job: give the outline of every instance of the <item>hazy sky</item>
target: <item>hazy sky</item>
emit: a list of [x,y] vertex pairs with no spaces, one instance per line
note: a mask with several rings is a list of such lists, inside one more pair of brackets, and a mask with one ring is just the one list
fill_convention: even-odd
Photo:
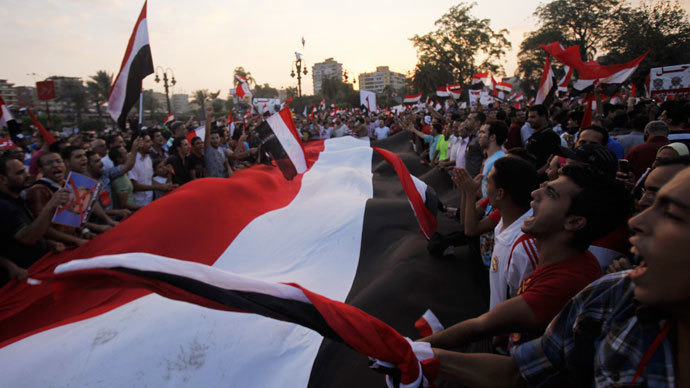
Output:
[[[352,0],[348,2],[237,0],[228,1],[212,0],[150,0],[148,4],[148,25],[154,66],[171,67],[178,82],[174,91],[190,93],[197,89],[221,90],[224,98],[232,84],[232,70],[241,65],[261,84],[266,83],[278,88],[296,86],[296,80],[289,76],[295,58],[294,51],[300,51],[309,68],[307,79],[303,81],[303,93],[312,92],[311,65],[332,56],[352,75],[375,70],[376,66],[390,65],[391,70],[406,73],[416,65],[416,52],[408,37],[432,31],[436,20],[457,2],[444,0],[420,1]],[[79,76],[85,79],[102,69],[117,74],[132,29],[143,4],[142,0],[28,0],[20,1],[0,0],[0,16],[3,26],[0,39],[3,55],[0,77],[18,85],[29,85],[51,75]],[[532,15],[540,0],[484,0],[471,11],[476,17],[489,18],[494,29],[507,28],[513,48],[505,60],[505,72],[512,75],[516,67],[516,53],[524,33],[534,29],[536,20]],[[163,92],[162,84],[155,84],[152,74],[144,82],[144,87]],[[303,35],[306,41],[305,48],[300,44]]]

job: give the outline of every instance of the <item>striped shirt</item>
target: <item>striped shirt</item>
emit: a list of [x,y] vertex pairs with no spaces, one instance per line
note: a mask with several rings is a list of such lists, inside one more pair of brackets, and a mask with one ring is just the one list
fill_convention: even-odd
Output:
[[[644,355],[665,324],[665,317],[634,300],[634,285],[627,276],[628,271],[607,275],[592,283],[571,300],[549,325],[543,336],[513,348],[510,353],[519,368],[522,376],[530,386],[572,386],[629,387]],[[636,382],[636,386],[659,387],[675,386],[672,344],[666,337],[654,353],[641,376]]]

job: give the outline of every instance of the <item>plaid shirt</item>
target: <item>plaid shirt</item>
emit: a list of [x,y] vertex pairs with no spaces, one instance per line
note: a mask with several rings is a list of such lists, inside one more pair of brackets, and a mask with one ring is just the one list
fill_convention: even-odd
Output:
[[[522,376],[530,386],[568,386],[629,387],[643,356],[666,322],[660,314],[634,300],[634,286],[627,276],[627,271],[605,276],[591,284],[573,298],[550,324],[543,336],[512,349],[511,355],[518,366]],[[675,384],[673,353],[671,343],[667,337],[659,347],[636,382],[636,386],[659,387],[669,387]]]

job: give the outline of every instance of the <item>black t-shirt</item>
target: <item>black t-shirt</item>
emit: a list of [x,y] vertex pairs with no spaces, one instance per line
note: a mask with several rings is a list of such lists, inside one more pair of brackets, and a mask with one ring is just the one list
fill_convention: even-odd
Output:
[[3,219],[0,223],[0,255],[12,261],[20,267],[27,268],[49,251],[48,245],[46,240],[42,238],[33,245],[26,245],[14,239],[14,235],[23,228],[31,224],[33,220],[23,200],[11,196],[0,191],[0,219]]
[[537,169],[545,165],[550,155],[555,154],[559,151],[561,143],[560,137],[549,127],[534,133],[529,137],[526,143],[526,147],[527,151],[534,155],[537,160]]
[[184,160],[178,155],[176,154],[168,158],[167,164],[172,166],[173,170],[172,183],[175,184],[182,185],[190,181],[191,177],[189,171],[189,155]]
[[196,174],[196,178],[201,178],[205,176],[205,167],[204,156],[198,156],[193,153],[188,156],[188,166],[189,171],[195,170]]

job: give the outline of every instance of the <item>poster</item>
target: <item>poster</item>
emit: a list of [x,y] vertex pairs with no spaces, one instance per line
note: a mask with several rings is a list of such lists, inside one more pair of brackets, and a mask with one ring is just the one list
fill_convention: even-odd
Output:
[[669,96],[674,96],[674,98],[690,98],[690,64],[669,66],[650,69],[650,83],[651,97],[657,99],[664,100]]
[[57,208],[54,216],[52,222],[74,227],[82,227],[87,221],[99,192],[101,184],[97,181],[85,176],[74,172],[70,172],[63,187],[68,188],[71,192],[70,199],[66,205]]

